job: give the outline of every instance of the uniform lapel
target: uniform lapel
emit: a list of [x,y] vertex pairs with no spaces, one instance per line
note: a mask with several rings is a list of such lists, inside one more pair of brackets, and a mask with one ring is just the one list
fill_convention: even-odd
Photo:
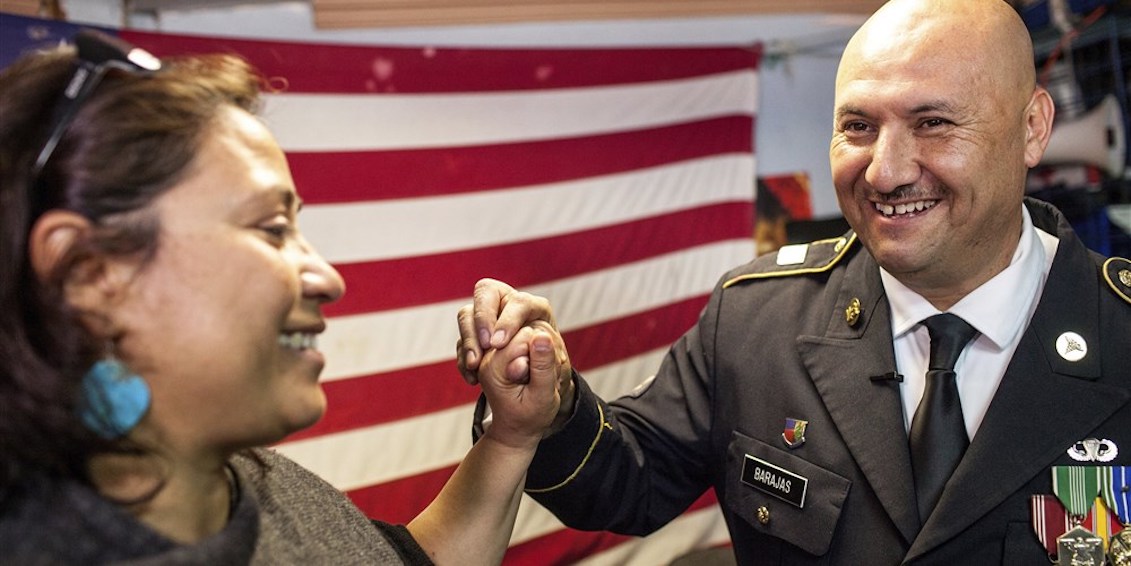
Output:
[[[799,353],[826,407],[851,453],[895,525],[909,544],[914,539],[919,526],[910,466],[910,460],[898,386],[896,381],[876,381],[870,378],[893,372],[895,365],[891,336],[890,313],[879,276],[878,268],[869,254],[861,250],[847,268],[837,303],[824,336],[798,336]],[[860,314],[855,324],[848,324],[844,310],[854,299],[860,301]]]
[[[913,544],[906,558],[911,561],[966,529],[1040,473],[1047,473],[1054,460],[1129,401],[1127,391],[1094,382],[1100,375],[1101,336],[1099,329],[1098,276],[1081,242],[1070,234],[1062,232],[1060,246],[1040,303],[1005,374],[984,419],[967,452],[945,490],[936,509]],[[1055,345],[1057,337],[1068,330],[1083,336],[1092,354],[1072,363],[1058,354]]]

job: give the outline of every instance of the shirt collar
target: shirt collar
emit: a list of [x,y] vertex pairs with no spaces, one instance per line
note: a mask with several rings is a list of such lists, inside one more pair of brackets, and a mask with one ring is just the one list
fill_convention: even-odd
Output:
[[[1023,224],[1019,241],[1009,265],[1005,269],[964,297],[948,311],[960,316],[1000,348],[1010,343],[1022,329],[1028,318],[1036,293],[1041,287],[1048,270],[1057,241],[1055,237],[1045,234],[1034,226],[1028,210],[1022,205]],[[891,308],[893,337],[898,337],[914,328],[922,320],[940,312],[924,298],[908,288],[881,267],[881,279]]]

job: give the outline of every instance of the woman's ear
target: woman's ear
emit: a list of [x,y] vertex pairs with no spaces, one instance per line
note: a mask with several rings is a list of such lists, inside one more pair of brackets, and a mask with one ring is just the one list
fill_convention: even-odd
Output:
[[71,278],[69,273],[59,273],[60,269],[70,269],[63,264],[75,249],[91,232],[91,222],[84,217],[73,212],[61,210],[50,210],[37,219],[29,235],[28,252],[31,266],[38,280],[43,284],[61,275],[64,280]]
[[98,253],[90,253],[84,244],[93,231],[92,223],[84,217],[73,212],[61,210],[50,210],[37,219],[29,235],[28,250],[30,264],[35,275],[41,284],[56,280],[62,283],[63,298],[69,306],[82,315],[82,319],[90,331],[102,335],[108,335],[112,332],[107,315],[115,297],[121,290],[120,278],[112,276],[117,270],[112,266],[113,260]]

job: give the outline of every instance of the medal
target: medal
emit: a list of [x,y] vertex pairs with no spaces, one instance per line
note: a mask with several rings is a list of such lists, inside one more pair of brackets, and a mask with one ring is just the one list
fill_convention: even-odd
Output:
[[1101,467],[1100,474],[1101,495],[1106,505],[1118,518],[1123,527],[1121,531],[1112,535],[1107,556],[1109,563],[1113,566],[1131,566],[1131,467],[1124,466]]
[[[1058,554],[1058,538],[1075,526],[1064,507],[1055,496],[1043,495],[1030,495],[1031,526],[1037,538],[1050,556],[1050,560],[1054,560]],[[1093,533],[1106,542],[1124,529],[1100,497],[1096,499],[1088,514],[1079,526]]]
[[1100,491],[1100,471],[1094,467],[1070,466],[1056,466],[1052,468],[1053,491],[1067,513],[1071,527],[1067,532],[1057,538],[1057,549],[1058,563],[1062,565],[1081,566],[1103,566],[1105,562],[1104,547],[1104,540],[1083,526]]
[[1067,532],[1070,527],[1070,523],[1067,512],[1055,496],[1041,494],[1030,496],[1031,525],[1035,534],[1050,557],[1054,557],[1058,554],[1057,539],[1062,535]]

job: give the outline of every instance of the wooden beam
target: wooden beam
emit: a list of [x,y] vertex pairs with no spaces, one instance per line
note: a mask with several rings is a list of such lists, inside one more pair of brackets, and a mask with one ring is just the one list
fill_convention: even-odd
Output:
[[575,20],[638,19],[740,15],[759,15],[789,13],[816,13],[872,14],[885,0],[312,0],[316,27],[325,29],[457,25]]
[[171,10],[185,11],[187,10],[218,9],[261,4],[278,4],[287,0],[240,0],[236,1],[230,0],[127,0],[126,9],[130,12],[135,12]]
[[0,12],[4,12],[14,14],[28,16],[38,16],[40,8],[40,0],[0,0]]

